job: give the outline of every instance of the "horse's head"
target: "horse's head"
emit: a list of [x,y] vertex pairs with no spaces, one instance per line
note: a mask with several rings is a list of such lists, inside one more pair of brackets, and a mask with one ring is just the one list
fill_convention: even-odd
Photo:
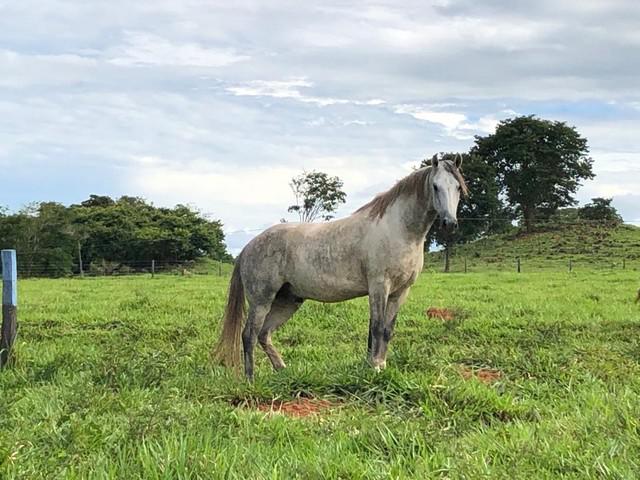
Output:
[[432,189],[429,193],[432,200],[432,204],[433,208],[437,213],[440,219],[441,225],[444,229],[451,232],[457,228],[457,209],[461,193],[466,196],[467,192],[467,187],[459,171],[462,161],[462,156],[458,154],[454,161],[446,160],[438,160],[437,156],[434,156],[431,161],[432,171],[430,176],[430,180],[427,184],[427,188]]

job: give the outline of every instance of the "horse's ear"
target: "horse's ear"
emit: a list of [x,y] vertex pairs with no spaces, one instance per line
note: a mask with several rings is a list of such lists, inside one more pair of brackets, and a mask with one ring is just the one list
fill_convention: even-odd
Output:
[[463,158],[461,154],[458,153],[456,156],[455,160],[455,164],[456,168],[460,168],[463,162]]
[[439,162],[437,154],[434,154],[430,162],[431,166],[434,168],[436,168],[437,167]]

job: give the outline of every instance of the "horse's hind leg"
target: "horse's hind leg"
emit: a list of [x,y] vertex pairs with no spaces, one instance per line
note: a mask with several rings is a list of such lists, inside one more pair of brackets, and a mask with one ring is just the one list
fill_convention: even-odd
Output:
[[253,381],[254,373],[254,348],[257,342],[258,333],[262,330],[263,325],[271,307],[271,300],[267,303],[253,304],[250,301],[250,306],[242,337],[244,354],[245,374],[249,381]]
[[260,332],[258,336],[258,341],[269,358],[275,370],[279,370],[286,367],[286,366],[281,356],[272,343],[271,336],[274,331],[289,320],[302,304],[302,300],[278,295],[275,300]]

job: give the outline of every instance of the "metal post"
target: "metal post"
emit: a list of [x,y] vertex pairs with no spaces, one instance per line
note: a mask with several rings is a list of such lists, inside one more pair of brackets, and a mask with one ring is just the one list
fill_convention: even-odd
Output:
[[0,343],[0,368],[6,365],[9,361],[11,357],[11,350],[16,338],[18,325],[17,322],[17,271],[16,250],[1,250],[1,258],[3,271],[2,308],[2,325]]
[[155,260],[152,260],[151,268],[152,278],[156,277],[155,276]]

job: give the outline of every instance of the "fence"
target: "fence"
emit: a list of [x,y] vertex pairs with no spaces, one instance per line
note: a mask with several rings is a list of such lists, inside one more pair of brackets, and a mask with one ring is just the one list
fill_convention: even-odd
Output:
[[488,257],[451,253],[447,263],[446,251],[428,253],[425,258],[425,270],[435,272],[464,273],[499,272],[515,272],[519,273],[550,272],[566,271],[567,272],[621,270],[640,271],[640,258],[634,256],[630,258],[622,256],[613,256],[606,258],[582,254],[570,255],[547,255],[538,257],[529,255],[515,255],[493,256]]
[[153,260],[139,260],[123,262],[107,261],[94,262],[85,266],[81,271],[77,264],[69,271],[61,271],[61,269],[41,264],[25,261],[18,255],[17,271],[19,278],[32,278],[43,277],[47,278],[76,277],[99,277],[133,275],[147,275],[153,278],[157,275],[179,275],[183,276],[200,275],[211,275],[224,276],[230,274],[234,264],[217,260],[205,259],[198,261],[183,261],[165,262]]

